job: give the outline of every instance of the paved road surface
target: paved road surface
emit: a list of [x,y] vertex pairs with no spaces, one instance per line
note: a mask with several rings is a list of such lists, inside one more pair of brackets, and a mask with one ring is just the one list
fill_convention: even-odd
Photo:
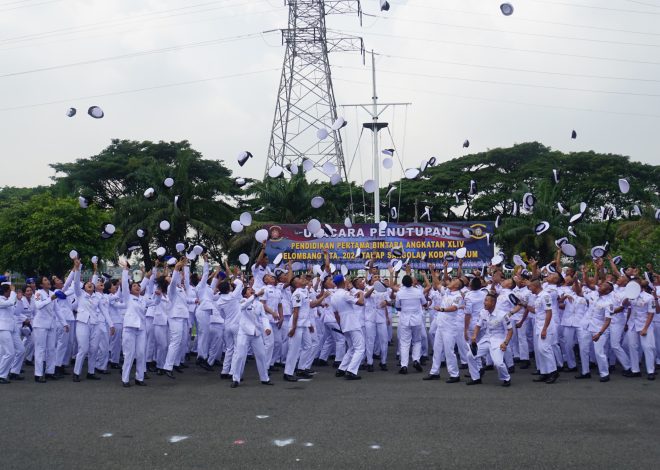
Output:
[[[404,377],[394,372],[362,372],[364,379],[358,383],[335,378],[333,368],[321,368],[313,381],[292,384],[283,382],[280,375],[273,376],[275,387],[260,385],[253,360],[246,368],[246,381],[236,390],[216,375],[192,367],[173,380],[153,374],[148,387],[123,389],[117,371],[97,382],[72,383],[69,378],[45,384],[33,383],[29,367],[27,381],[0,387],[2,426],[0,433],[0,469],[121,469],[298,468],[519,468],[658,468],[660,460],[660,381],[622,378],[617,372],[609,383],[601,384],[598,380],[576,381],[567,373],[554,385],[532,383],[531,370],[514,373],[512,388],[501,388],[494,372],[487,372],[483,385],[468,387],[464,383],[422,382],[423,374],[414,372]],[[178,442],[170,442],[173,436],[186,437]]]

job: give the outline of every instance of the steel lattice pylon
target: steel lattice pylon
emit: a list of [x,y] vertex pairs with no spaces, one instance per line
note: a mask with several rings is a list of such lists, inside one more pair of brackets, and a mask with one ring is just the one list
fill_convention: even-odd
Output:
[[267,158],[266,173],[274,165],[286,166],[290,163],[300,165],[304,157],[313,161],[317,169],[329,161],[336,165],[341,176],[347,178],[340,133],[336,131],[330,131],[330,135],[324,140],[319,140],[316,133],[319,128],[326,128],[337,119],[336,103],[333,88],[328,53],[336,51],[358,51],[365,54],[362,38],[331,33],[326,30],[326,15],[356,13],[361,19],[362,12],[359,0],[286,0],[289,10],[288,28],[282,30],[282,40],[286,48]]

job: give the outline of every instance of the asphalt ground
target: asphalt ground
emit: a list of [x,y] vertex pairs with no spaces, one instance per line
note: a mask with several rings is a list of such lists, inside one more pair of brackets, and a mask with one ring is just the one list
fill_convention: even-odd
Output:
[[500,387],[495,371],[486,372],[483,385],[467,387],[464,382],[446,385],[447,372],[442,370],[443,381],[422,381],[423,373],[398,374],[392,358],[389,372],[361,372],[362,381],[348,381],[335,377],[332,367],[320,367],[313,381],[285,383],[279,373],[272,376],[275,386],[260,385],[253,360],[246,367],[245,381],[236,389],[229,389],[229,381],[192,366],[174,380],[152,374],[147,387],[122,388],[118,370],[98,381],[71,382],[70,377],[41,385],[32,381],[32,367],[26,368],[26,381],[0,386],[0,469],[239,469],[468,468],[658,468],[660,460],[660,381],[624,378],[617,370],[609,383],[599,383],[596,373],[592,380],[575,380],[572,373],[564,373],[555,385],[533,383],[532,369],[513,373],[511,388]]

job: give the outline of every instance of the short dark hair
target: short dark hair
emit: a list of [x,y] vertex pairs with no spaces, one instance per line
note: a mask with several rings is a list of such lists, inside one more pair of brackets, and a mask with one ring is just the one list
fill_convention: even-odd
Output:
[[402,279],[402,284],[406,287],[411,287],[413,283],[412,277],[409,275],[404,275]]

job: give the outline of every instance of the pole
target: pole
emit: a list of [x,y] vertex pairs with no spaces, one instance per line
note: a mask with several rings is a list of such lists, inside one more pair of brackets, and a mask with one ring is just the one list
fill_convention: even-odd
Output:
[[378,136],[378,129],[377,125],[378,121],[378,99],[376,89],[375,55],[372,49],[372,74],[373,94],[372,98],[373,106],[373,112],[372,116],[373,122],[373,148],[374,154],[373,169],[374,179],[376,183],[376,189],[374,193],[374,223],[380,223],[380,200],[379,159]]

